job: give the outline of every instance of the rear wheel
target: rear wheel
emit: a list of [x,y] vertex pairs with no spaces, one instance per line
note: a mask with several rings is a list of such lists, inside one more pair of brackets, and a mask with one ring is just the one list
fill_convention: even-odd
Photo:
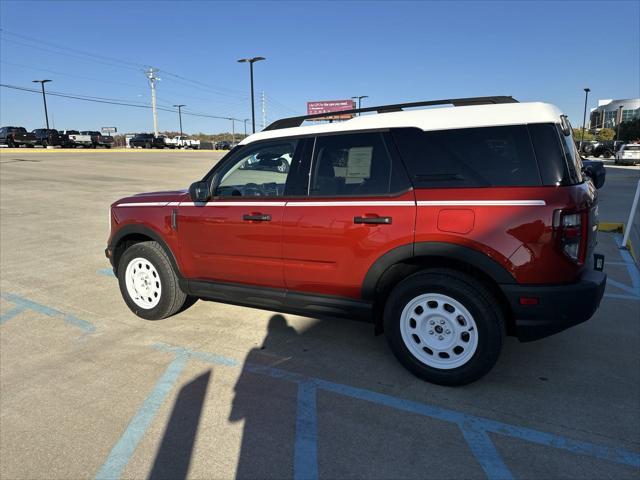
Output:
[[42,146],[45,148],[47,148],[49,144],[47,140],[43,140],[42,142]]
[[400,282],[391,293],[386,303],[384,315],[385,333],[392,351],[399,361],[416,376],[433,383],[444,385],[463,385],[474,381],[485,375],[497,361],[501,348],[504,331],[503,314],[496,300],[485,286],[473,277],[453,270],[435,269],[417,273]]
[[7,146],[10,148],[15,148],[15,143],[12,137],[9,137],[7,140]]
[[603,157],[607,159],[611,157],[612,155],[612,151],[610,150],[605,150],[603,153]]
[[130,247],[123,253],[118,266],[118,277],[121,293],[128,307],[139,317],[150,320],[157,320],[169,317],[195,303],[195,299],[185,294],[180,288],[177,276],[166,253],[157,242],[150,241],[136,244]]
[[289,163],[284,159],[280,159],[279,166],[278,164],[277,170],[278,172],[283,173],[287,173],[289,170]]

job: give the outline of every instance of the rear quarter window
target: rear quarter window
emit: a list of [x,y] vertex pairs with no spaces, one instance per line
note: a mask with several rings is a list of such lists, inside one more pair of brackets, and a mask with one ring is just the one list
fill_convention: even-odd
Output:
[[419,188],[456,188],[507,186],[540,186],[542,182],[528,131],[526,126],[501,126],[435,131],[426,132],[416,128],[393,129],[392,135],[414,185]]

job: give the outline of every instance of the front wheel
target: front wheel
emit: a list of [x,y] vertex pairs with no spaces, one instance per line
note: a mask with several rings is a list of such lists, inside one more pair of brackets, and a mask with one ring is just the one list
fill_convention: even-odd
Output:
[[434,269],[416,273],[400,282],[392,291],[386,303],[384,315],[385,334],[392,351],[399,361],[411,372],[424,380],[441,385],[463,385],[473,382],[488,373],[498,359],[504,334],[504,324],[503,315],[497,301],[483,284],[471,276],[449,269]]
[[195,303],[195,299],[185,294],[180,288],[177,276],[165,251],[157,242],[150,241],[138,243],[130,247],[123,253],[118,265],[118,279],[121,293],[128,307],[139,317],[150,320],[157,320],[169,317]]

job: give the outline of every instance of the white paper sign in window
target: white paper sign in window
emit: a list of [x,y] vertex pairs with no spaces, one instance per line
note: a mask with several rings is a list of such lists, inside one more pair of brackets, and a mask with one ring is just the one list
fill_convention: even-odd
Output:
[[349,149],[347,163],[347,178],[353,178],[366,179],[370,178],[371,172],[371,167],[373,151],[373,146],[366,147],[354,147]]

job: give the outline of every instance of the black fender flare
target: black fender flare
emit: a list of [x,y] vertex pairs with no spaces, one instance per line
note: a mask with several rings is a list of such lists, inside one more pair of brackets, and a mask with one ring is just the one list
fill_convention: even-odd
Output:
[[114,272],[117,277],[117,263],[115,260],[115,253],[116,249],[123,239],[130,235],[138,234],[146,236],[157,242],[163,249],[167,255],[181,283],[184,279],[174,254],[170,247],[166,243],[160,234],[151,228],[141,225],[133,224],[122,226],[113,237],[109,245],[109,249],[114,257],[113,260],[113,266]]
[[485,254],[472,248],[456,244],[443,242],[418,242],[411,244],[402,245],[387,252],[375,261],[366,274],[362,284],[361,293],[362,299],[371,301],[375,299],[376,288],[381,277],[390,267],[400,262],[420,257],[438,257],[466,263],[484,272],[495,280],[496,284],[510,284],[517,283],[511,273],[496,261]]

